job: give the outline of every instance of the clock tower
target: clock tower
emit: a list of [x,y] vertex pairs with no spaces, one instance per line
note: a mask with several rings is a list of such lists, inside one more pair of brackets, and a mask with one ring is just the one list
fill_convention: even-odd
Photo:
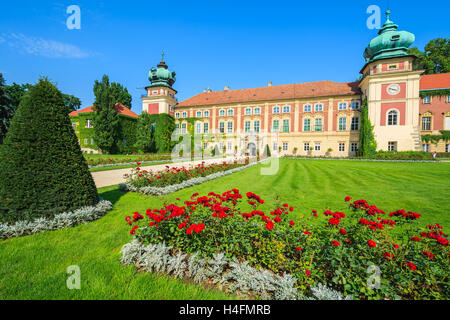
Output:
[[398,26],[388,18],[390,13],[389,9],[386,13],[386,21],[379,31],[378,36],[371,40],[364,53],[366,63],[361,71],[363,78],[360,83],[360,87],[363,94],[363,98],[367,100],[369,118],[373,127],[378,150],[390,150],[394,151],[421,150],[421,144],[419,126],[419,88],[420,76],[424,70],[415,70],[413,63],[416,57],[408,54],[408,48],[415,40],[414,34],[404,31],[397,31]]

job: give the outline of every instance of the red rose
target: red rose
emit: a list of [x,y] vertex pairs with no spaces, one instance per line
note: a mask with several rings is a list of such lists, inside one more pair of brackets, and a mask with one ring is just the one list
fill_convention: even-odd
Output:
[[348,196],[346,197],[345,198],[345,202],[349,202],[352,198]]
[[345,242],[349,244],[351,244],[351,240],[350,239],[346,239]]
[[335,240],[331,242],[332,245],[337,246],[341,246],[341,244],[337,241]]
[[289,207],[289,211],[293,211],[295,209],[292,207],[293,206]]
[[274,227],[274,223],[270,222],[266,224],[266,229],[270,231]]
[[428,259],[432,259],[434,258],[434,254],[429,251],[424,251],[423,254],[424,255],[428,257],[430,258]]
[[295,225],[295,222],[291,220],[289,223],[292,227],[293,226]]
[[300,247],[296,247],[297,252],[298,251],[302,250],[302,248]]
[[377,245],[376,244],[373,240],[369,240],[368,243],[369,247],[376,247]]
[[416,265],[410,262],[406,262],[405,264],[412,270],[417,270],[417,269]]
[[347,231],[345,229],[341,229],[339,230],[340,234],[345,235],[347,234]]
[[305,272],[306,276],[308,276],[312,273],[311,272],[310,270],[306,270]]

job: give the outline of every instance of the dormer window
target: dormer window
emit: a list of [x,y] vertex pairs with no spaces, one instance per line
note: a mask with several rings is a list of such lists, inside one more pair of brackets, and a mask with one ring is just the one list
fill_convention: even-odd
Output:
[[395,70],[399,67],[398,66],[397,64],[392,64],[388,66],[388,69],[391,70]]

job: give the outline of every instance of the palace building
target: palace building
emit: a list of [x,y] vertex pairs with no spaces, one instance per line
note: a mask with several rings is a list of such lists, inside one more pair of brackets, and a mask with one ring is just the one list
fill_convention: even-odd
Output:
[[211,149],[216,147],[228,153],[248,151],[254,154],[268,145],[271,151],[279,151],[281,155],[342,156],[354,156],[358,148],[360,123],[360,107],[367,98],[369,118],[372,124],[378,150],[450,152],[450,142],[441,141],[437,144],[422,142],[421,135],[440,134],[440,130],[450,130],[450,73],[443,74],[423,75],[424,70],[418,70],[414,63],[416,57],[407,53],[416,36],[406,31],[398,31],[398,26],[390,20],[388,11],[386,21],[376,37],[372,39],[364,52],[365,63],[360,72],[362,76],[360,81],[344,83],[326,81],[281,85],[273,85],[270,81],[266,87],[231,90],[227,87],[222,91],[207,90],[179,103],[174,95],[178,92],[171,87],[175,82],[175,72],[169,71],[164,59],[149,72],[150,86],[146,87],[147,94],[142,98],[143,111],[152,114],[168,113],[175,117],[176,129],[181,134],[191,132],[202,138],[195,140],[199,149]]

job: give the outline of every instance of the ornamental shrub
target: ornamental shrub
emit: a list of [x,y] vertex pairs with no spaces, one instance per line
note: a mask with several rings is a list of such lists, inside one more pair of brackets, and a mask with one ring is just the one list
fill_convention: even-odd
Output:
[[0,221],[10,223],[19,220],[30,221],[41,217],[50,218],[59,213],[72,211],[85,206],[92,206],[98,203],[99,199],[95,185],[78,143],[77,138],[70,122],[61,92],[48,80],[44,78],[37,83],[22,100],[8,130],[0,155]]
[[[325,284],[332,289],[360,299],[447,299],[450,295],[448,264],[450,257],[448,236],[437,222],[424,227],[418,224],[421,214],[401,209],[388,213],[362,199],[351,202],[350,196],[344,199],[349,205],[346,210],[336,211],[325,210],[320,216],[314,209],[311,215],[301,219],[291,217],[295,209],[287,203],[280,203],[272,210],[262,211],[259,207],[264,204],[264,199],[251,192],[242,195],[239,190],[233,189],[220,194],[210,192],[206,195],[193,194],[190,199],[183,202],[179,199],[174,203],[167,203],[161,208],[148,209],[143,213],[136,212],[125,218],[131,229],[130,234],[143,244],[154,244],[165,243],[173,248],[174,253],[197,254],[206,259],[221,252],[227,259],[239,261],[257,269],[265,269],[279,275],[291,274],[297,279],[296,286],[306,296],[319,284]],[[377,267],[381,274],[380,287],[367,285]]]

